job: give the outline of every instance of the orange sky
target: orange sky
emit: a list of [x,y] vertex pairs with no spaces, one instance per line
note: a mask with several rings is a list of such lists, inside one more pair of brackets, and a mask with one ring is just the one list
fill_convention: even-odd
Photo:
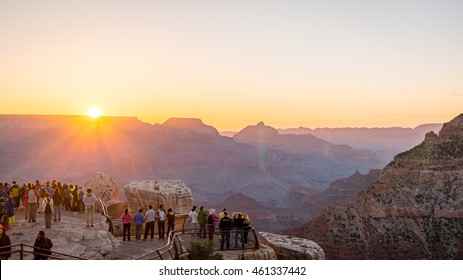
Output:
[[125,1],[4,1],[0,2],[0,114],[84,114],[90,106],[98,106],[106,115],[133,116],[150,123],[161,123],[171,117],[196,117],[220,130],[238,130],[260,121],[277,128],[295,127],[378,126],[415,126],[423,123],[448,121],[463,111],[463,19],[458,11],[463,10],[462,1],[366,1],[329,1],[330,5],[305,1],[207,1],[198,3],[174,1],[141,1],[136,4]]

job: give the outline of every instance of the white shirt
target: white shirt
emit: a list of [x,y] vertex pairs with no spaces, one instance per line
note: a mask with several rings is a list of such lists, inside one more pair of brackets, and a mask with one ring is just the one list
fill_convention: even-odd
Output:
[[88,192],[83,198],[83,200],[82,200],[85,206],[94,206],[94,201],[96,201],[96,197],[92,194],[89,195]]
[[159,221],[164,221],[166,217],[166,214],[164,210],[158,210],[159,217]]
[[32,188],[30,191],[29,189],[28,196],[28,203],[37,203],[37,197],[35,192]]
[[153,209],[149,209],[146,213],[145,216],[146,222],[150,222],[155,221],[155,211]]
[[198,213],[195,211],[190,211],[189,215],[190,221],[193,224],[198,223]]

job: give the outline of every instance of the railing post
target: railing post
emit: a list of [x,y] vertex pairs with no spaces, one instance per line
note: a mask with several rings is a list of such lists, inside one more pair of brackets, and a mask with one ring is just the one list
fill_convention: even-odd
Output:
[[163,260],[162,254],[160,253],[158,249],[156,249],[156,251],[160,258],[160,260]]
[[254,227],[251,228],[255,239],[255,249],[259,249],[260,246],[257,234],[256,233]]
[[20,243],[20,249],[19,256],[20,260],[23,260],[24,258],[23,249],[24,251],[23,244],[24,243]]

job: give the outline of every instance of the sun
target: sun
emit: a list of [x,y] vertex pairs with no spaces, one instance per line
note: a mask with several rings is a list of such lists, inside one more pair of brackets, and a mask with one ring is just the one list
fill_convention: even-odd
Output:
[[91,118],[95,118],[95,119],[103,115],[103,113],[100,108],[94,107],[92,107],[87,110],[87,115],[91,117]]

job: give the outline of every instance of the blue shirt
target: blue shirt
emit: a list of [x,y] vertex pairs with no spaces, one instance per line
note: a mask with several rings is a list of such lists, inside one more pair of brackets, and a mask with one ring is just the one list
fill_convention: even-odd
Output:
[[142,225],[144,222],[144,215],[141,213],[139,212],[135,214],[134,217],[134,221],[136,225]]

